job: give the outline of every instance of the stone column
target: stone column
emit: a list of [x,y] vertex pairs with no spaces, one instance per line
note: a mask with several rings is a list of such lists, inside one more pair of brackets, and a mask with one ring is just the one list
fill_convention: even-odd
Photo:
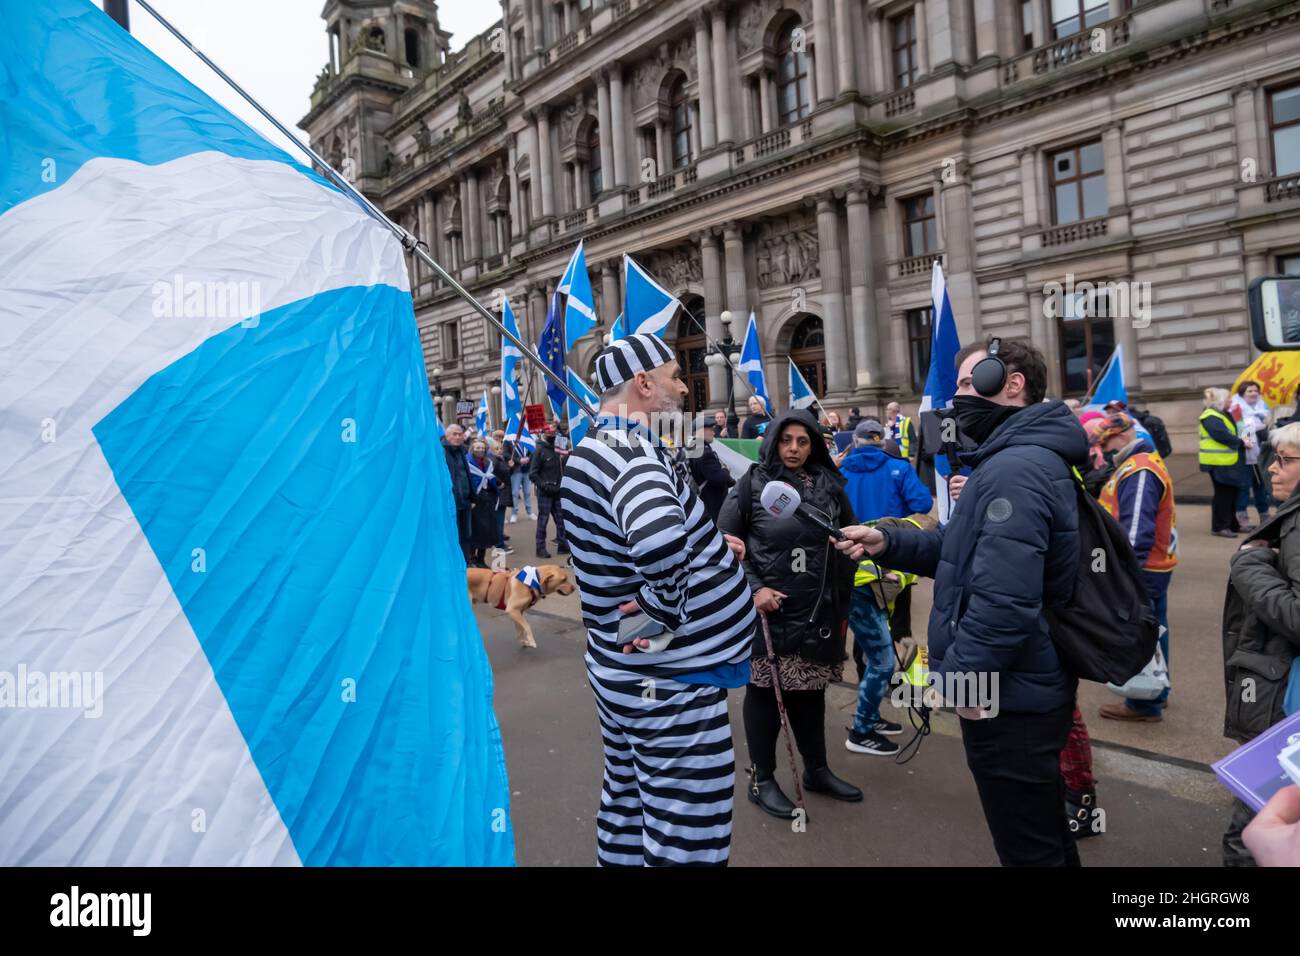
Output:
[[835,95],[834,66],[834,49],[835,43],[833,26],[831,22],[830,0],[813,0],[813,13],[815,36],[814,66],[815,76],[815,101],[817,105],[833,100]]
[[517,171],[517,138],[514,134],[509,138],[508,156],[510,191],[510,222],[509,237],[513,238],[521,235],[521,228],[524,217],[522,213],[520,197],[519,182]]
[[1126,197],[1126,177],[1122,127],[1121,122],[1113,122],[1103,127],[1102,139],[1107,198],[1108,236],[1126,234],[1129,230],[1129,213]]
[[[547,300],[544,287],[537,283],[529,283],[527,287],[527,319],[529,327],[522,336],[527,344],[535,347],[545,321]],[[531,376],[528,371],[529,363],[520,363],[526,388],[525,397],[526,404],[536,404],[542,401],[545,391],[545,377],[533,368]]]
[[1253,161],[1256,180],[1266,178],[1265,164],[1261,162],[1261,151],[1259,145],[1259,125],[1257,121],[1256,96],[1257,82],[1251,81],[1232,87],[1234,119],[1238,164],[1245,172],[1242,162],[1249,159]]
[[1046,360],[1048,375],[1047,391],[1049,395],[1062,395],[1063,380],[1056,341],[1056,317],[1048,317],[1044,310],[1044,294],[1040,288],[1031,288],[1027,293],[1030,328],[1031,343],[1042,352]]
[[943,0],[925,0],[917,0],[914,10],[914,31],[916,39],[917,73],[918,79],[930,73],[932,69],[928,39],[928,23],[927,8],[929,4],[943,2]]
[[610,103],[612,131],[613,136],[612,143],[614,184],[619,186],[628,185],[628,175],[626,153],[626,129],[624,123],[624,111],[625,105],[622,78],[622,65],[616,62],[606,70],[610,91]]
[[768,70],[762,69],[759,74],[760,119],[763,134],[773,130],[777,125],[777,119],[775,115],[773,86],[771,74]]
[[715,106],[713,66],[710,46],[711,42],[707,18],[701,10],[692,15],[695,33],[699,89],[700,143],[702,151],[710,149],[716,144]]
[[608,78],[603,72],[598,79],[597,86],[599,137],[599,151],[602,174],[602,188],[608,190],[613,184],[607,180],[614,174],[613,149],[613,141],[615,134],[612,120]]
[[881,372],[879,327],[875,306],[874,264],[867,185],[861,181],[850,185],[847,195],[848,236],[850,260],[849,283],[851,294],[851,324],[854,331],[853,341],[856,376],[855,388],[859,390],[882,384]]
[[728,55],[726,12],[720,5],[715,5],[708,9],[711,15],[712,63],[714,70],[715,113],[718,143],[730,143],[734,141],[733,111],[734,112],[730,78],[731,72]]
[[879,94],[890,89],[886,79],[885,66],[887,59],[883,34],[883,11],[878,7],[868,11],[869,55],[873,88],[872,93]]
[[844,305],[842,265],[839,238],[838,209],[841,199],[830,193],[818,194],[816,202],[821,284],[820,300],[825,338],[828,395],[843,396],[850,390],[848,335]]
[[[733,312],[733,318],[735,322],[747,321],[748,312],[750,307],[747,297],[747,285],[744,256],[745,256],[744,239],[739,222],[730,222],[724,228],[726,308]],[[738,317],[743,311],[744,319]]]
[[[422,218],[422,230],[420,238],[425,242],[430,255],[437,261],[442,264],[436,253],[436,219],[432,192],[425,192],[421,198]],[[437,274],[431,269],[425,266],[431,289],[437,287]]]
[[460,232],[460,246],[456,258],[458,267],[462,267],[469,259],[472,246],[471,237],[469,191],[467,174],[462,174],[459,180],[458,188],[459,192]]
[[672,158],[670,146],[670,137],[666,122],[660,118],[655,124],[657,173],[661,177],[672,170]]
[[478,173],[472,169],[466,172],[468,203],[466,213],[468,224],[463,224],[463,228],[468,239],[467,259],[471,261],[481,259],[484,253],[483,231],[480,212]]
[[[1051,0],[1036,0],[1031,4],[1033,21],[1031,27],[1035,49],[1049,42],[1050,34],[1048,11],[1048,4]],[[1059,388],[1056,393],[1059,394]]]
[[856,92],[854,78],[854,70],[852,50],[852,28],[849,10],[849,0],[834,0],[837,79],[837,94],[841,96]]
[[[524,6],[523,24],[524,28],[524,44],[527,57],[531,55],[541,46],[536,40],[532,0],[523,0]],[[522,62],[519,66],[522,74],[523,66]]]
[[1042,203],[1037,190],[1036,166],[1040,161],[1040,155],[1037,147],[1027,146],[1020,149],[1017,153],[1020,165],[1020,180],[1021,188],[1023,228],[1029,230],[1039,228],[1043,225],[1042,210]]
[[542,206],[541,213],[543,218],[555,216],[555,203],[551,153],[551,143],[548,107],[542,106],[537,113],[539,172],[541,179],[539,184],[542,197]]
[[618,275],[619,260],[613,259],[601,263],[600,274],[603,317],[603,324],[607,329],[611,328],[621,309]]
[[[708,334],[716,341],[720,340],[723,334],[721,314],[726,307],[722,265],[722,257],[716,227],[693,235],[692,239],[699,243],[701,252],[702,276],[705,305],[705,324]],[[710,366],[708,373],[711,404],[722,405],[725,400],[728,371],[724,368]],[[733,319],[733,335],[743,340],[743,323],[747,322],[748,312],[744,317]],[[738,333],[736,329],[736,323],[742,323]]]

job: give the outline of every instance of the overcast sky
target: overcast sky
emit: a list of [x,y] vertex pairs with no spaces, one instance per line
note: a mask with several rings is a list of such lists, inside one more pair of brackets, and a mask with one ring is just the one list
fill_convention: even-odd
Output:
[[[328,60],[328,45],[321,13],[325,0],[149,0],[152,6],[279,120],[305,140],[296,123],[306,114],[315,78]],[[132,0],[130,18],[132,35],[194,83],[281,147],[287,145],[283,137],[235,94],[197,58]],[[451,46],[456,49],[500,19],[500,4],[491,0],[442,0],[439,6],[439,25],[452,33]]]

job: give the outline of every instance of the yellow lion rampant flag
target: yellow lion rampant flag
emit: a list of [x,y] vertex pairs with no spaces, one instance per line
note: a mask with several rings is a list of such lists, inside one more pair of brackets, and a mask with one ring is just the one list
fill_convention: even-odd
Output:
[[1269,405],[1292,404],[1300,378],[1300,351],[1264,352],[1239,375],[1233,386],[1234,394],[1242,382],[1253,380],[1259,383],[1262,395]]

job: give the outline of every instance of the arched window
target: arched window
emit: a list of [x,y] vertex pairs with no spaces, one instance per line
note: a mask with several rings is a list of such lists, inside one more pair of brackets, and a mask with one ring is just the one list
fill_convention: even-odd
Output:
[[782,125],[792,123],[808,115],[811,109],[811,102],[808,59],[803,47],[806,38],[799,21],[793,18],[781,31],[777,46],[777,90],[780,121]]
[[420,36],[417,30],[409,28],[405,30],[404,37],[406,58],[407,64],[415,68],[421,67],[420,56]]
[[588,155],[589,196],[594,200],[602,192],[603,186],[599,129],[597,124],[593,123],[590,127],[586,140]]
[[685,76],[679,76],[671,87],[669,100],[672,126],[672,162],[674,170],[689,165],[691,158],[690,141],[691,123],[690,104],[687,98]]
[[808,315],[802,319],[796,327],[792,337],[789,353],[789,357],[814,393],[819,398],[824,397],[826,390],[826,367],[822,319],[814,315]]

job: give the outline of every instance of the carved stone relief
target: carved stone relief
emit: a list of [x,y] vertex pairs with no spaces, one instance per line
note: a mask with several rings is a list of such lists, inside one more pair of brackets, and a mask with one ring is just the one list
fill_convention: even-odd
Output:
[[819,245],[816,228],[809,215],[804,213],[795,213],[776,218],[760,224],[755,236],[757,278],[761,289],[806,281],[820,276]]
[[703,283],[702,264],[698,245],[686,245],[667,250],[660,251],[644,256],[636,256],[638,262],[642,265],[670,291],[678,291],[692,284]]

